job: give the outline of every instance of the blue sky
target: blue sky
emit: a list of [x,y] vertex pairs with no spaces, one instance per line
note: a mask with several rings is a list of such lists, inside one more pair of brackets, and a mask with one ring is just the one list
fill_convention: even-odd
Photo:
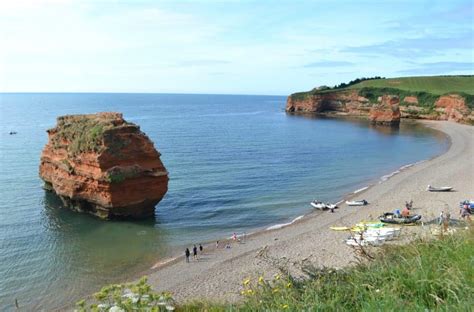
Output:
[[473,74],[474,17],[472,1],[403,1],[276,1],[168,1],[124,0],[118,1],[96,0],[0,0],[0,91],[13,92],[149,92],[186,93],[269,94],[283,95],[321,85],[333,85],[364,76],[384,76],[389,77],[446,74]]

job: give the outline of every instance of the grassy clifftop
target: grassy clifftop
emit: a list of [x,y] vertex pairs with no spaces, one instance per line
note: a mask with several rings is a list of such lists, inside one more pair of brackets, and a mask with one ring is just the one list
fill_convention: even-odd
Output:
[[457,93],[464,93],[474,95],[474,76],[428,76],[424,77],[406,77],[385,79],[367,80],[356,84],[349,87],[349,89],[361,89],[365,87],[378,88],[392,88],[406,91],[425,92],[437,95],[441,95],[452,92]]
[[354,90],[358,91],[358,94],[369,99],[372,102],[376,102],[377,98],[384,94],[389,94],[398,95],[402,101],[405,96],[416,96],[418,99],[418,105],[422,107],[433,108],[436,100],[442,95],[455,93],[465,98],[468,107],[474,109],[474,75],[467,75],[465,76],[438,76],[410,77],[371,79],[359,81],[359,79],[346,84],[342,84],[333,88],[325,87],[315,88],[310,91],[294,93],[290,96],[294,100],[303,100],[313,95],[324,94],[336,92],[342,92]]

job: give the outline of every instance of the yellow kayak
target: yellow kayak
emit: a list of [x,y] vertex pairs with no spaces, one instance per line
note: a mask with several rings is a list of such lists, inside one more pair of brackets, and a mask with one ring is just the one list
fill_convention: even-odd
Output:
[[340,231],[347,231],[352,229],[350,227],[342,226],[334,226],[330,227],[331,230]]

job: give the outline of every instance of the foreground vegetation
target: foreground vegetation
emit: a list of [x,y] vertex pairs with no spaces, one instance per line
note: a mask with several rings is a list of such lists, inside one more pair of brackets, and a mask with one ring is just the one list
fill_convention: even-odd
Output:
[[[255,277],[244,280],[241,291],[243,302],[236,305],[228,305],[205,302],[190,303],[172,308],[178,311],[469,311],[474,305],[474,235],[473,231],[453,236],[446,236],[438,240],[419,240],[406,246],[385,246],[374,260],[345,270],[318,269],[313,267],[302,268],[308,277],[301,279],[297,279],[283,272],[270,281]],[[151,298],[158,304],[151,308],[141,308],[137,310],[130,308],[133,299],[127,299],[127,305],[122,305],[123,311],[161,311],[158,309],[171,309],[169,296],[165,294],[153,294],[142,279],[140,298]],[[95,296],[100,300],[109,299],[110,286]],[[81,302],[80,310],[84,311],[89,310],[84,302]],[[92,308],[101,311],[95,304]],[[114,289],[124,290],[116,285]]]

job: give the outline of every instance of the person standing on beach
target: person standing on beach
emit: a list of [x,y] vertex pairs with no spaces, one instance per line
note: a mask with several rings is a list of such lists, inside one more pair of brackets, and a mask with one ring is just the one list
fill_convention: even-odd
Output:
[[468,203],[464,203],[461,208],[460,211],[461,218],[465,219],[469,222],[471,222],[471,213],[470,204]]
[[193,256],[194,260],[197,260],[198,258],[197,252],[197,248],[196,245],[194,245],[193,250]]
[[185,252],[186,262],[189,263],[190,252],[188,248],[186,248]]
[[199,244],[199,249],[201,254],[203,252],[203,248],[202,244]]

